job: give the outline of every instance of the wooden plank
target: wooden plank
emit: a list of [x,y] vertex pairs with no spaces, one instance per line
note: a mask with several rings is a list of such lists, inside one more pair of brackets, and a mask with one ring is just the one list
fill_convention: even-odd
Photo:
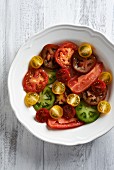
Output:
[[[15,0],[16,1],[10,0],[11,1],[6,1],[5,6],[5,11],[1,15],[5,15],[4,17],[5,21],[4,22],[5,26],[3,28],[4,33],[2,34],[3,38],[4,38],[2,43],[6,42],[3,49],[3,53],[4,57],[2,60],[3,67],[0,67],[2,74],[1,76],[2,78],[3,83],[1,87],[2,95],[3,96],[1,100],[2,104],[2,109],[1,113],[3,117],[1,123],[1,127],[4,120],[4,128],[1,132],[5,134],[2,136],[1,145],[3,151],[1,156],[2,164],[3,165],[1,165],[3,169],[14,169],[18,170],[23,169],[43,169],[43,142],[38,139],[37,139],[32,135],[19,123],[14,115],[14,114],[9,103],[8,97],[7,84],[7,78],[10,65],[16,53],[20,46],[21,45],[31,36],[36,32],[41,30],[43,27],[43,1],[39,0],[35,1],[29,0],[19,0],[21,1]],[[1,4],[1,5],[3,9],[3,4]]]

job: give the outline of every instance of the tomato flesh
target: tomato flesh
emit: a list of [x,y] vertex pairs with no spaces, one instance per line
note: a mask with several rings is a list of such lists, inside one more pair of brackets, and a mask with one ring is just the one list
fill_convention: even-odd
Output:
[[102,94],[102,92],[106,89],[106,85],[103,81],[99,80],[98,80],[94,82],[91,87],[95,94],[97,95]]
[[50,116],[49,117],[49,112],[46,108],[42,108],[36,112],[35,120],[41,123],[47,122],[47,121]]
[[76,118],[67,119],[63,118],[61,118],[57,120],[52,119],[48,119],[47,124],[51,129],[68,129],[78,127],[84,124],[84,123],[80,121]]
[[73,92],[77,94],[81,93],[82,92],[91,86],[95,81],[98,77],[102,71],[103,65],[102,63],[97,63],[91,71],[85,75],[83,75],[77,78],[77,76],[72,78],[68,81],[68,86],[71,90]]
[[71,66],[71,60],[72,56],[77,49],[77,45],[73,43],[69,42],[65,42],[67,43],[63,43],[60,48],[59,47],[55,54],[55,59],[58,64],[63,68],[67,68]]
[[47,74],[44,70],[40,69],[35,70],[37,69],[32,69],[28,71],[25,75],[23,79],[23,82],[22,82],[24,90],[27,92],[35,92],[39,93],[40,92],[44,89],[48,82],[48,76]]

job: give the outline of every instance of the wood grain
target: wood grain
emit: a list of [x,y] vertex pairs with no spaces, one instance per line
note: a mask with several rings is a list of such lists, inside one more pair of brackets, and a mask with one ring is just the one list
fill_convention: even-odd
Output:
[[18,121],[14,114],[9,102],[7,84],[8,71],[14,58],[16,53],[22,44],[30,37],[35,33],[40,31],[45,28],[55,24],[66,23],[86,25],[99,31],[103,32],[114,44],[114,0],[110,1],[106,0],[0,0],[0,22],[1,20],[0,29],[0,170],[75,170],[114,170],[114,147],[113,143],[114,139],[114,128],[109,132],[103,136],[87,144],[77,146],[73,146],[69,147],[65,146],[50,144],[42,141],[38,139],[28,132]]

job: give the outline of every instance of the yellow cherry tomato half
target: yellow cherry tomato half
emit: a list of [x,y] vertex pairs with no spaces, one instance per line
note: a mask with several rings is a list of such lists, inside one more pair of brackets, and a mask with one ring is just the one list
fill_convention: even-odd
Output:
[[52,86],[52,92],[55,94],[63,94],[65,91],[65,87],[64,83],[60,82],[55,82]]
[[57,119],[62,117],[63,115],[63,111],[62,107],[61,107],[58,105],[54,105],[50,110],[49,112],[51,117],[54,119]]
[[90,44],[86,43],[84,43],[80,45],[78,49],[78,51],[80,56],[86,58],[90,56],[91,56],[92,52],[92,48]]
[[43,65],[43,61],[42,57],[38,56],[34,56],[30,61],[30,65],[31,67],[36,69],[40,67],[41,67],[42,63]]
[[111,106],[110,105],[107,101],[103,100],[104,101],[100,101],[97,106],[98,111],[105,114],[109,113],[110,109],[111,111]]
[[107,85],[111,83],[112,79],[112,77],[111,73],[107,72],[102,72],[98,78],[98,79],[103,81],[103,83],[104,81],[106,85],[107,83]]
[[74,107],[78,105],[80,102],[80,97],[76,94],[69,94],[67,97],[67,103],[70,105],[74,106]]
[[28,92],[25,97],[24,100],[25,105],[28,107],[32,106],[37,103],[39,99],[39,95],[37,93],[33,92]]

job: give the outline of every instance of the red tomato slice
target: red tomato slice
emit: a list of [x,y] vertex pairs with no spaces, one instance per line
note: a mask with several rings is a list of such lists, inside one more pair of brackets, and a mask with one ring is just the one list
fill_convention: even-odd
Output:
[[49,119],[48,118],[47,124],[50,128],[55,129],[66,129],[78,127],[84,124],[84,123],[80,121],[76,118],[72,118],[68,120],[69,119],[60,118],[59,120]]
[[98,95],[102,93],[106,88],[106,84],[102,81],[100,80],[96,80],[92,85],[91,87],[95,94]]
[[47,121],[50,116],[49,117],[49,112],[46,108],[42,108],[36,112],[35,120],[41,123],[47,122]]
[[100,63],[97,63],[91,71],[85,75],[83,75],[77,78],[77,76],[72,78],[68,81],[68,86],[72,91],[73,92],[77,94],[81,93],[82,92],[88,88],[93,84],[100,74],[102,72],[103,64],[99,62]]
[[78,53],[75,53],[73,56],[73,61],[72,59],[73,63],[73,68],[77,71],[84,74],[87,73],[95,66],[96,62],[96,58],[93,54],[89,57],[85,58],[81,57]]
[[40,69],[35,70],[37,69],[32,69],[28,71],[25,75],[23,79],[23,82],[22,82],[24,90],[27,92],[35,92],[39,93],[40,92],[44,89],[48,82],[48,76],[47,74],[44,70]]
[[70,79],[70,73],[68,69],[62,68],[64,69],[61,69],[56,72],[56,76],[57,80],[65,84],[67,84]]
[[59,67],[55,60],[55,53],[59,46],[54,44],[48,44],[44,46],[41,52],[41,55],[44,61],[42,62],[44,62],[44,66],[51,69],[55,69]]
[[67,119],[73,118],[76,114],[76,112],[74,108],[75,107],[71,107],[73,106],[66,104],[68,105],[63,106],[63,117]]
[[74,53],[77,49],[77,45],[71,42],[66,42],[62,44],[60,48],[58,48],[58,49],[55,53],[55,59],[58,64],[63,68],[67,68],[67,67],[71,66],[71,58]]

